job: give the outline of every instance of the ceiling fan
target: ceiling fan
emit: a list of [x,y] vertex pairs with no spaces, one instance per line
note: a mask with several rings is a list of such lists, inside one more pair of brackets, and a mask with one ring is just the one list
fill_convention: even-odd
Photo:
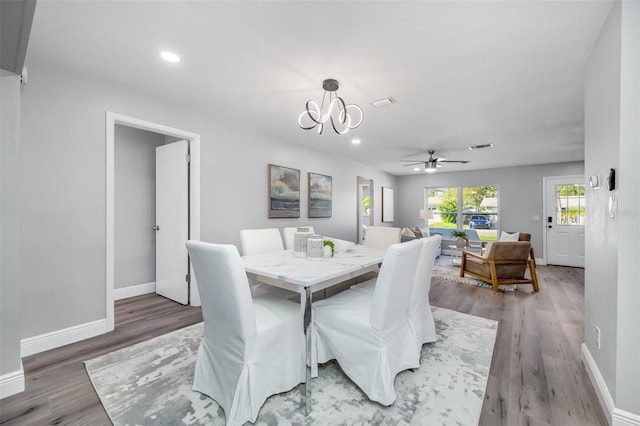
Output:
[[400,160],[406,162],[412,162],[409,164],[404,165],[407,166],[413,166],[417,165],[424,164],[424,170],[427,172],[435,172],[438,168],[442,167],[442,163],[461,163],[465,164],[470,162],[467,160],[447,160],[443,158],[438,158],[434,157],[435,151],[433,150],[428,150],[429,157],[426,161],[422,160]]

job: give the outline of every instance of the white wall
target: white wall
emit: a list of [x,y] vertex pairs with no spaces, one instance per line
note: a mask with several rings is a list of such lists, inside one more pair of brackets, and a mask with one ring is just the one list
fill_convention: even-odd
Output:
[[[383,186],[395,187],[395,178],[362,165],[254,133],[242,123],[217,121],[218,113],[137,95],[134,88],[115,86],[106,80],[90,78],[48,63],[39,63],[28,59],[29,84],[23,92],[22,125],[24,154],[20,165],[21,239],[22,304],[21,309],[23,322],[22,339],[105,318],[105,110],[201,134],[201,240],[239,244],[239,229],[253,227],[281,227],[310,223],[321,233],[352,240],[356,239],[356,176],[373,177],[377,191]],[[301,219],[267,219],[267,163],[272,163],[300,169],[302,173]],[[333,217],[326,219],[307,219],[307,172],[315,172],[333,176]],[[376,223],[380,222],[380,212],[376,210]]]
[[[633,412],[636,422],[640,422],[640,314],[640,292],[638,284],[640,257],[639,243],[640,239],[640,173],[638,169],[640,132],[639,126],[640,108],[640,88],[638,83],[640,52],[640,5],[636,2],[627,1],[615,3],[603,27],[588,61],[585,76],[585,174],[606,177],[611,167],[617,170],[616,191],[608,191],[606,186],[588,193],[587,204],[585,298],[585,347],[593,362],[588,368],[592,377],[596,378],[594,385],[613,424],[623,424],[621,419]],[[616,195],[618,202],[618,214],[615,219],[608,216],[609,195]],[[601,329],[601,348],[596,347],[595,326]]]
[[166,136],[155,133],[120,125],[115,125],[115,224],[114,235],[115,285],[116,289],[155,282],[156,253],[155,249],[156,233],[152,228],[155,224],[155,148],[165,144]]
[[[584,166],[583,162],[572,162],[543,165],[477,170],[462,172],[439,172],[432,174],[421,173],[414,175],[398,177],[398,203],[396,211],[396,223],[400,226],[424,226],[423,220],[418,218],[419,210],[424,208],[424,187],[481,186],[495,185],[499,186],[499,225],[502,230],[506,231],[531,233],[536,257],[543,258],[543,236],[545,212],[543,210],[543,178],[553,176],[584,175]],[[533,221],[533,215],[539,215],[540,221]]]
[[640,249],[640,160],[640,1],[626,1],[622,3],[621,60],[621,85],[620,130],[620,161],[618,199],[618,224],[620,232],[619,237],[618,288],[617,343],[618,347],[616,363],[617,364],[616,405],[620,409],[636,414],[640,425]]
[[[15,387],[16,383],[8,384],[3,380],[7,375],[21,370],[20,355],[20,294],[19,243],[18,186],[18,161],[20,150],[20,77],[0,69],[0,185],[1,189],[0,198],[0,337],[0,395],[5,396],[5,386],[21,390]],[[24,385],[23,377],[20,384]]]

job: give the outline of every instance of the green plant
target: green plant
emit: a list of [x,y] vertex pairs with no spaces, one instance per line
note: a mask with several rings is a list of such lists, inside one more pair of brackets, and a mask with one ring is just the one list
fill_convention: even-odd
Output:
[[333,257],[334,253],[334,242],[329,240],[324,240],[324,246],[328,246],[331,247],[331,254]]
[[364,196],[362,199],[362,207],[364,211],[364,213],[368,215],[369,213],[370,208],[371,204],[371,200],[370,196]]
[[452,236],[457,237],[466,238],[467,236],[466,232],[463,230],[453,230],[451,233]]

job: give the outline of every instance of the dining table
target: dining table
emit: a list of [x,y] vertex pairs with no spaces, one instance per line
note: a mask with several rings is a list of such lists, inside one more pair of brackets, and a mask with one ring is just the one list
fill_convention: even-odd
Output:
[[293,250],[285,250],[242,256],[242,262],[248,275],[258,282],[300,293],[301,320],[306,342],[305,347],[305,380],[301,394],[305,415],[309,415],[311,411],[310,381],[312,376],[312,337],[311,333],[312,315],[312,296],[314,292],[330,288],[367,273],[378,270],[385,254],[385,250],[357,245],[353,245],[342,251],[336,251],[332,257],[313,258],[309,257],[297,257]]

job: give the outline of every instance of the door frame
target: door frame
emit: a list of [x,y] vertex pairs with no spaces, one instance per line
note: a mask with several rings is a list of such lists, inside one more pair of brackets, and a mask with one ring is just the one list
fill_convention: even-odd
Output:
[[[108,332],[114,330],[115,325],[114,314],[115,259],[115,126],[120,125],[153,132],[175,137],[189,141],[191,158],[190,167],[190,194],[189,198],[190,218],[190,238],[200,240],[200,138],[199,134],[112,112],[106,110],[105,131],[106,161],[106,212],[105,216],[106,248],[106,278],[105,282],[106,306],[106,316]],[[200,300],[192,267],[190,264],[190,293],[191,297],[190,304],[194,306],[200,306]]]
[[542,262],[538,262],[541,264],[546,266],[548,258],[547,252],[548,248],[547,243],[547,200],[548,196],[547,189],[549,180],[568,179],[577,179],[582,180],[583,184],[585,181],[585,175],[567,175],[565,176],[553,176],[543,177],[543,192],[543,212],[541,224],[542,224],[543,248],[543,257]]

